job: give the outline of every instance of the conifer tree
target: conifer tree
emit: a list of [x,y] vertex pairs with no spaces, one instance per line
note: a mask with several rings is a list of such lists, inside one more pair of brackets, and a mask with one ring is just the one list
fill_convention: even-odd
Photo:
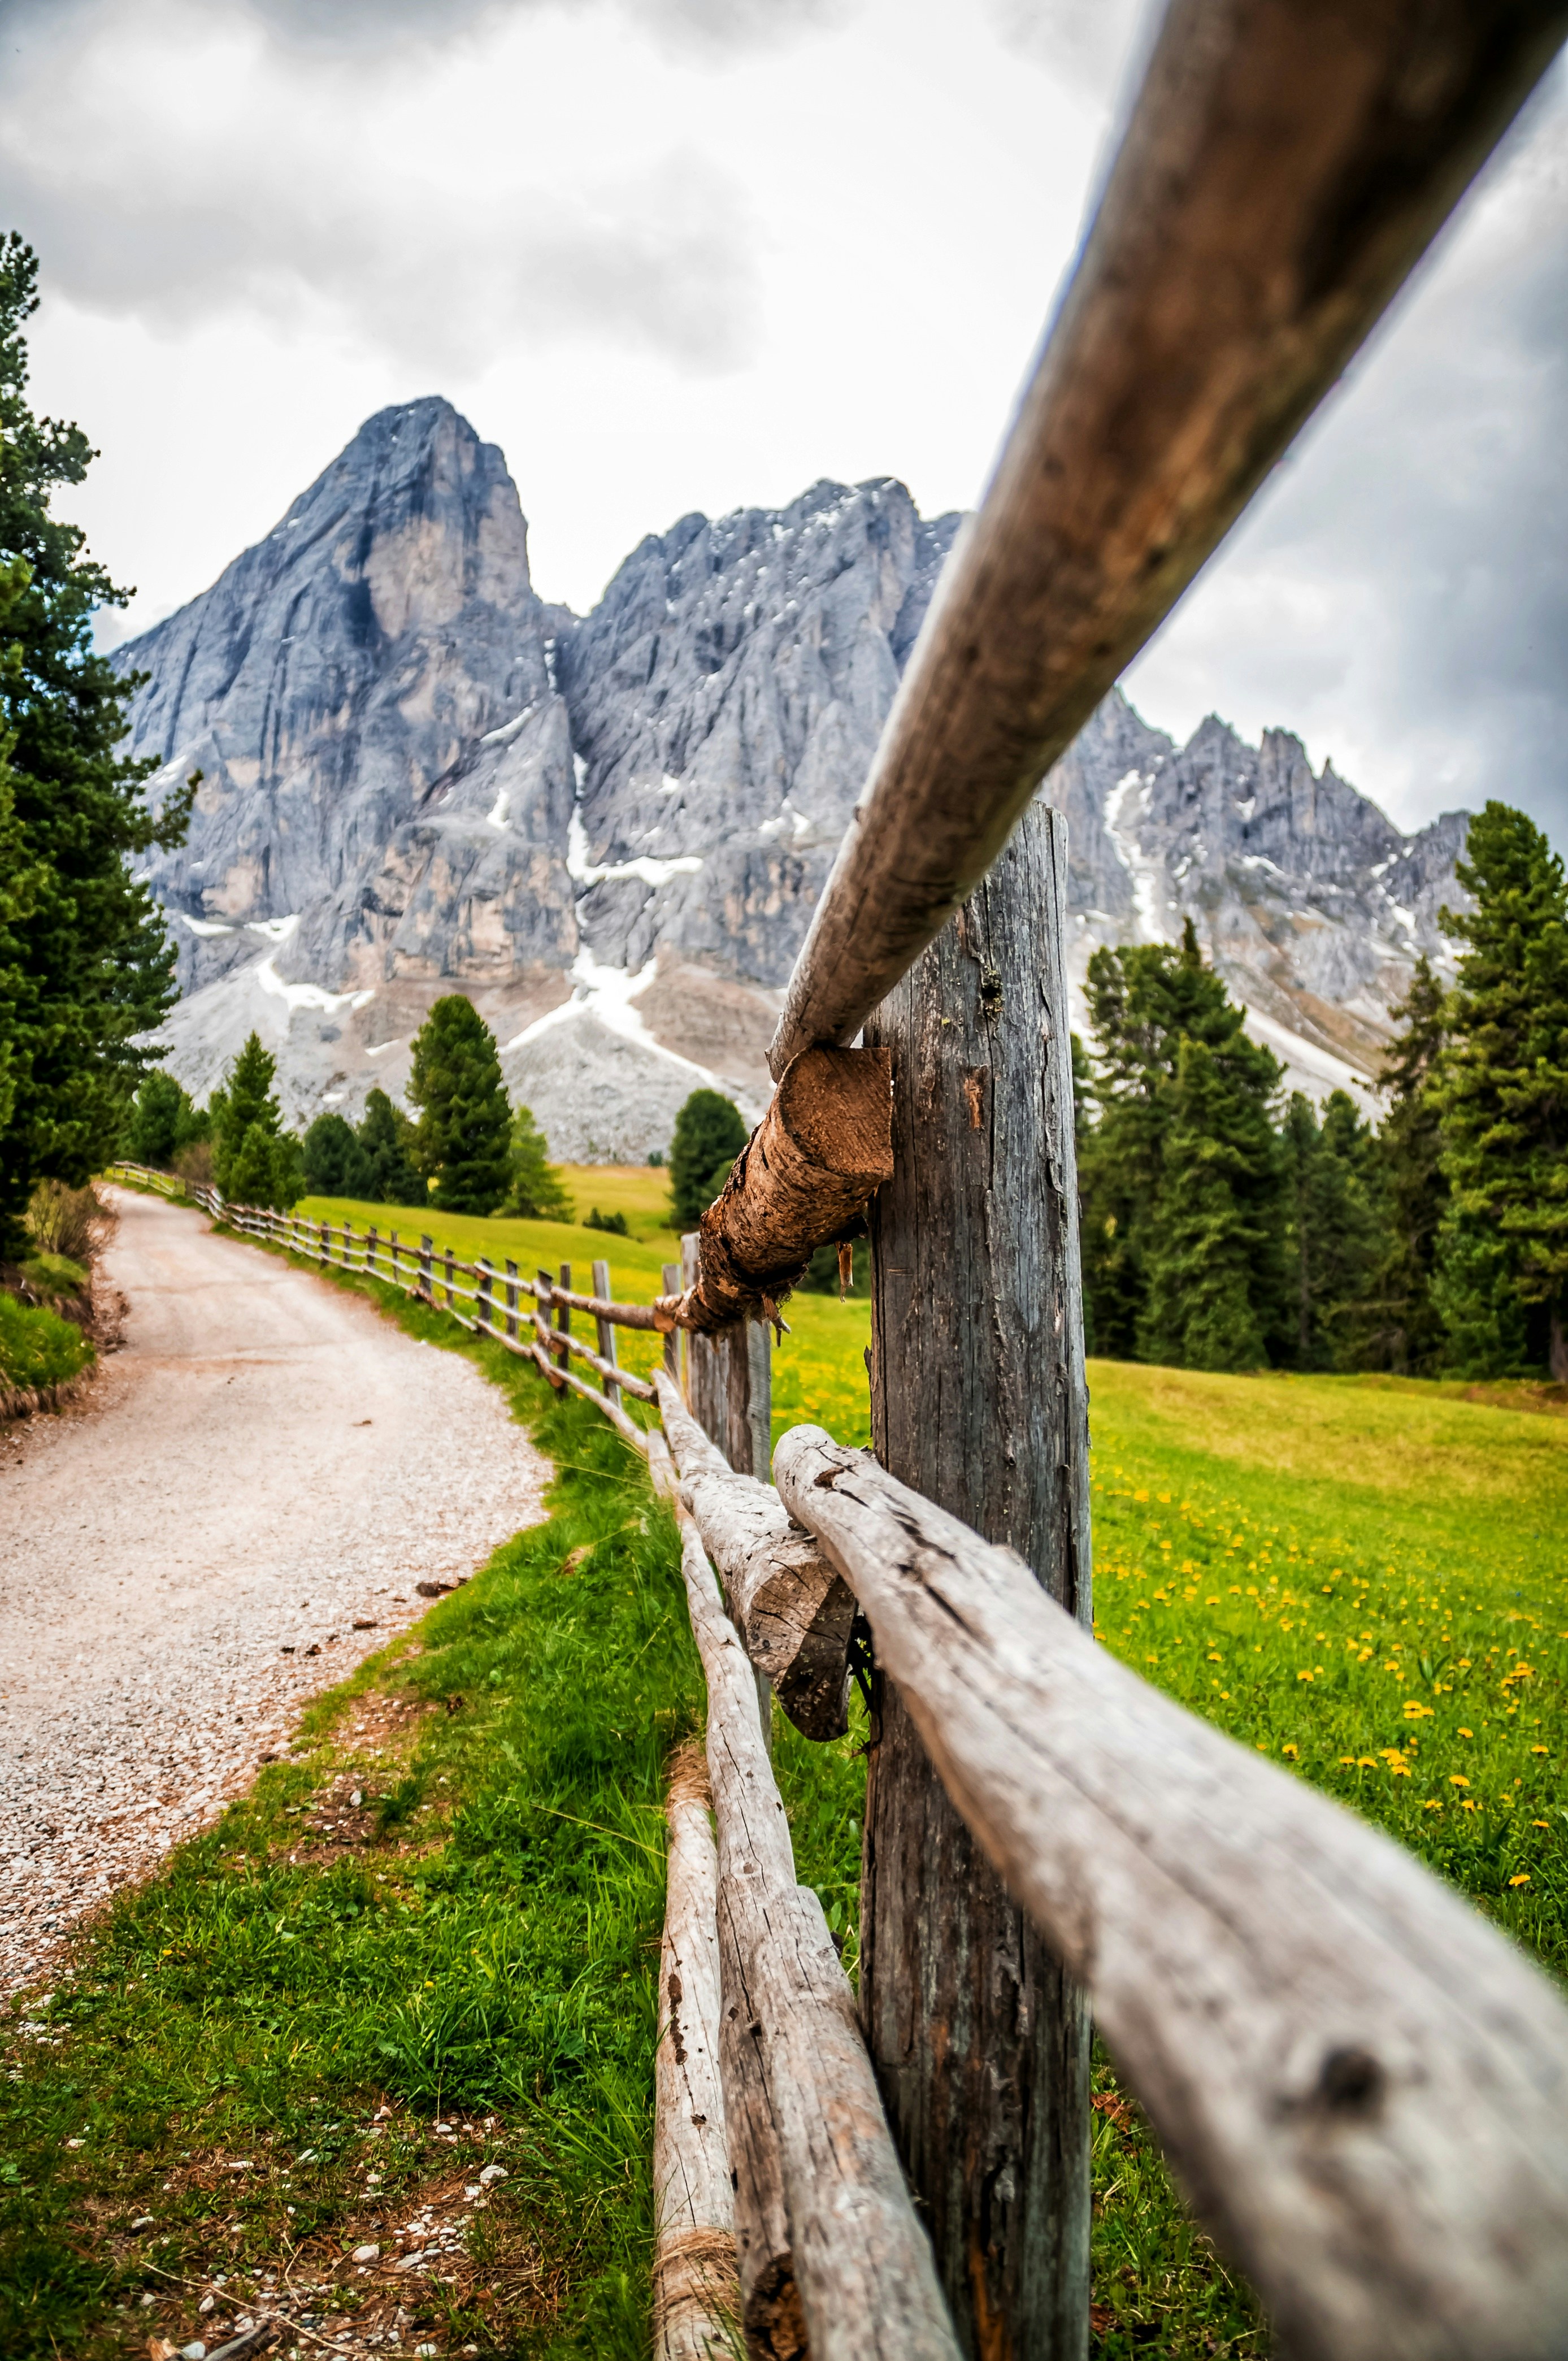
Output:
[[429,1203],[429,1186],[413,1163],[414,1124],[381,1088],[376,1087],[367,1092],[365,1113],[356,1135],[361,1162],[356,1190],[367,1201],[383,1205],[423,1209]]
[[488,1215],[505,1200],[510,1176],[510,1115],[493,1035],[466,995],[453,994],[435,1002],[414,1040],[408,1097],[422,1111],[414,1139],[414,1161],[433,1182],[432,1202],[443,1210]]
[[705,1088],[693,1092],[677,1114],[670,1156],[673,1210],[677,1227],[686,1232],[696,1227],[703,1212],[721,1189],[736,1156],[746,1144],[749,1132],[735,1103],[717,1092]]
[[94,454],[78,427],[34,417],[27,401],[26,323],[37,305],[37,258],[16,236],[0,238],[0,569],[6,581],[6,610],[0,627],[0,738],[11,741],[7,829],[25,895],[3,917],[7,947],[0,951],[0,1032],[6,1105],[0,1135],[0,1233],[15,1226],[37,1180],[47,1176],[78,1186],[117,1151],[130,1099],[155,1055],[135,1038],[155,1028],[174,1000],[174,954],[148,887],[132,875],[134,857],[182,840],[193,790],[169,796],[155,817],[140,792],[158,758],[130,763],[117,752],[137,677],[121,676],[91,646],[93,611],[126,598],[86,555],[82,531],[50,513],[56,490],[81,482]]
[[307,1191],[311,1195],[367,1200],[367,1161],[352,1126],[341,1114],[329,1109],[313,1119],[303,1137],[302,1154]]
[[1454,1365],[1465,1375],[1498,1375],[1546,1364],[1555,1380],[1568,1383],[1568,893],[1562,862],[1525,814],[1491,800],[1472,822],[1458,880],[1475,900],[1472,910],[1440,914],[1445,931],[1465,945],[1448,1013],[1449,1039],[1436,1092],[1451,1196],[1441,1235],[1436,1294]]
[[227,1071],[221,1093],[214,1092],[214,1173],[220,1193],[230,1202],[288,1209],[304,1193],[305,1173],[299,1141],[282,1130],[278,1100],[271,1094],[277,1063],[253,1029]]
[[177,1146],[181,1143],[181,1119],[190,1102],[177,1079],[164,1069],[156,1069],[143,1079],[132,1106],[125,1137],[125,1151],[133,1160],[156,1169],[171,1169]]
[[510,1142],[510,1180],[503,1212],[518,1217],[569,1222],[573,1219],[573,1203],[556,1170],[549,1162],[548,1138],[537,1126],[531,1109],[521,1104],[513,1112]]
[[[1179,946],[1145,945],[1097,951],[1088,966],[1089,1000],[1097,1049],[1093,1097],[1098,1117],[1084,1134],[1080,1174],[1086,1300],[1098,1353],[1183,1360],[1201,1350],[1207,1367],[1254,1367],[1265,1346],[1278,1351],[1288,1341],[1284,1308],[1279,1159],[1271,1110],[1280,1069],[1244,1031],[1244,1011],[1230,1001],[1223,981],[1206,965],[1190,918]],[[1245,1302],[1231,1348],[1219,1341],[1220,1302],[1234,1301],[1216,1266],[1214,1296],[1190,1341],[1174,1311],[1175,1271],[1201,1253],[1206,1237],[1224,1261],[1245,1246]],[[1220,1249],[1223,1222],[1174,1231],[1201,1123],[1212,1115],[1220,1123],[1228,1149],[1215,1169],[1231,1171],[1234,1235]],[[1183,1048],[1190,1043],[1207,1053],[1182,1075]],[[1168,1169],[1171,1140],[1180,1127],[1179,1176]],[[1161,1270],[1159,1302],[1153,1301],[1157,1265]]]
[[1292,1093],[1281,1133],[1288,1220],[1286,1248],[1295,1329],[1293,1365],[1305,1370],[1355,1367],[1360,1332],[1355,1323],[1373,1285],[1383,1230],[1376,1138],[1347,1093],[1335,1090],[1326,1103],[1321,1118],[1305,1094]]
[[1146,1256],[1147,1295],[1136,1334],[1141,1358],[1218,1371],[1265,1367],[1278,1335],[1280,1310],[1279,1171],[1269,1103],[1279,1071],[1270,1054],[1246,1042],[1249,1060],[1186,1035],[1180,1040],[1175,1078],[1164,1095],[1167,1115],[1158,1199]]
[[1440,1367],[1444,1332],[1432,1295],[1437,1244],[1449,1192],[1442,1159],[1442,1123],[1435,1085],[1444,1044],[1444,991],[1424,953],[1417,961],[1408,994],[1390,1013],[1402,1027],[1386,1056],[1381,1084],[1389,1104],[1376,1139],[1377,1180],[1375,1193],[1383,1221],[1382,1248],[1363,1301],[1346,1312],[1350,1367],[1388,1369],[1399,1375],[1431,1376]]

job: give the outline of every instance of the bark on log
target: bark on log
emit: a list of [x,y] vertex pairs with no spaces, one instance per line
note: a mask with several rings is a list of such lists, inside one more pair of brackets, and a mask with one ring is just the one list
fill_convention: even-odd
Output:
[[654,2245],[652,2323],[655,2361],[727,2361],[733,2349],[730,2327],[740,2316],[732,2197],[719,2071],[720,1988],[717,1916],[718,1861],[708,1815],[708,1784],[698,1750],[687,1746],[674,1757],[667,1803],[666,1910],[661,1960],[653,2147]]
[[[927,2245],[905,2191],[855,2018],[853,2001],[815,1893],[796,1886],[787,1824],[762,1740],[752,1677],[692,1521],[683,1523],[683,1565],[692,1620],[708,1684],[707,1762],[718,1824],[724,2025],[753,2038],[774,2142],[726,2076],[725,2101],[733,2164],[776,2156],[795,2280],[812,2361],[959,2361]],[[779,2305],[753,2329],[751,2309],[763,2282],[738,2185],[737,2221],[748,2328],[764,2353],[800,2352],[799,2332]],[[777,2235],[777,2202],[754,2217]],[[748,2120],[759,2134],[751,2148],[743,2145]]]
[[663,1299],[654,1307],[685,1329],[713,1334],[746,1319],[775,1318],[778,1302],[799,1282],[817,1247],[846,1235],[861,1220],[868,1200],[891,1174],[891,1086],[887,1060],[881,1051],[808,1049],[783,1073],[769,1109],[733,1167],[720,1195],[701,1216],[701,1277],[675,1300]]
[[[1066,823],[1036,802],[989,877],[873,1016],[867,1033],[894,1055],[895,1173],[872,1208],[872,1437],[883,1466],[984,1535],[1016,1549],[1060,1603],[1089,1612],[1088,1450],[1077,1236],[1069,1021],[1064,961]],[[894,1681],[874,1675],[861,1886],[860,2009],[894,2138],[919,2198],[960,2341],[972,2356],[1009,2351],[1039,2361],[1082,2361],[1089,2310],[1089,2026],[1081,1995],[981,1851],[935,1773]]]
[[1053,1604],[1027,1567],[816,1428],[797,1427],[774,1454],[782,1497],[846,1573],[948,1791],[1019,1901],[1088,1990],[1097,2022],[1203,2218],[1259,2290],[1283,2351],[1315,2361],[1541,2361],[1562,2354],[1568,2312],[1568,2012],[1545,1979],[1472,1908],[1390,1839],[1145,1686]]
[[848,1041],[995,860],[1037,783],[1170,609],[1367,335],[1551,61],[1568,25],[1563,0],[1372,0],[1326,11],[1321,0],[1173,0],[1084,248],[979,511],[951,554],[794,972],[769,1059],[776,1077],[811,1043]]
[[722,1579],[729,1608],[752,1666],[768,1679],[783,1710],[806,1737],[820,1741],[844,1735],[848,1728],[849,1643],[856,1603],[845,1582],[809,1535],[791,1520],[773,1487],[735,1472],[702,1432],[663,1372],[655,1378],[665,1430],[681,1473],[680,1499],[694,1518]]

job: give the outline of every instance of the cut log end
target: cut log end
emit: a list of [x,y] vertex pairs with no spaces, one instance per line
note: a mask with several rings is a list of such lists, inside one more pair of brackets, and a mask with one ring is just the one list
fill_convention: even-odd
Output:
[[720,1195],[701,1217],[701,1275],[678,1299],[661,1299],[656,1310],[683,1327],[712,1334],[747,1319],[775,1319],[779,1302],[800,1281],[818,1246],[841,1241],[859,1226],[872,1196],[893,1174],[891,1060],[886,1050],[816,1048],[805,1051],[787,1068],[766,1114],[735,1164]]

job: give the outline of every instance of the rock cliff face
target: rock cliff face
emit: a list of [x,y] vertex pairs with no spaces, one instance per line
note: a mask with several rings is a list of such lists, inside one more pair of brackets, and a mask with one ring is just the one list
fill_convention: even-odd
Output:
[[[180,951],[183,998],[168,1028],[170,1065],[198,1094],[208,1090],[253,1024],[277,1050],[285,1113],[295,1121],[406,1081],[411,1035],[443,991],[466,991],[498,1032],[510,1088],[532,1104],[563,1158],[638,1158],[666,1143],[680,1100],[706,1081],[760,1108],[773,1013],[959,522],[923,520],[899,483],[818,484],[784,511],[689,517],[633,552],[586,620],[542,603],[530,582],[526,524],[501,453],[433,398],[374,417],[260,545],[236,560],[210,590],[119,653],[151,677],[133,706],[132,747],[165,757],[153,796],[203,771],[188,845],[152,867]],[[1330,768],[1315,777],[1297,740],[1273,731],[1255,751],[1212,719],[1181,751],[1113,695],[1045,785],[1071,825],[1075,973],[1097,942],[1171,935],[1186,911],[1296,1079],[1317,1088],[1370,1073],[1417,949],[1442,950],[1434,921],[1464,837],[1463,814],[1408,840]]]

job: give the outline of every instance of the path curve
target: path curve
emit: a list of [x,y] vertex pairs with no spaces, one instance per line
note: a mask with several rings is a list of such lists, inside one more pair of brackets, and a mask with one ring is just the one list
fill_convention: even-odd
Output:
[[518,1529],[541,1519],[548,1466],[471,1362],[408,1337],[361,1298],[242,1242],[214,1235],[202,1214],[124,1190],[107,1190],[119,1224],[104,1270],[129,1302],[123,1344],[75,1409],[0,1432],[0,1993],[43,1972],[78,1919],[216,1812],[290,1736],[302,1707],[429,1607],[414,1585],[466,1576]]

